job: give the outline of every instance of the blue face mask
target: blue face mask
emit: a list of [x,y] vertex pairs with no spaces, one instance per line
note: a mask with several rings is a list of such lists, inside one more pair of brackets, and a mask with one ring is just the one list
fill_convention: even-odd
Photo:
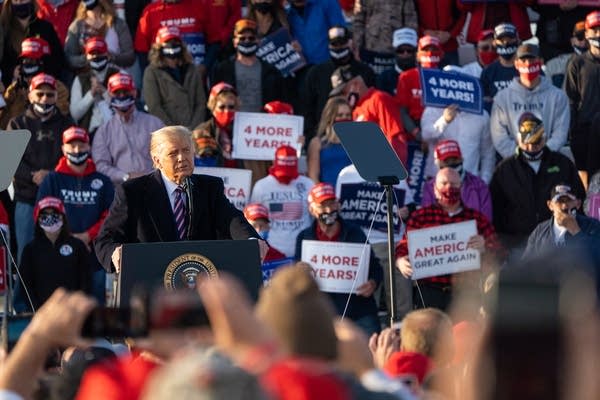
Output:
[[268,240],[269,232],[268,230],[266,230],[258,232],[259,236],[264,240]]

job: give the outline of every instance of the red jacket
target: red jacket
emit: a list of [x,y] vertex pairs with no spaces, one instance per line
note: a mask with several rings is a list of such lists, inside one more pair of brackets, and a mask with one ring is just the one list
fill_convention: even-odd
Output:
[[150,4],[143,10],[136,33],[134,43],[134,47],[137,52],[145,53],[149,51],[155,39],[156,32],[164,25],[170,25],[177,26],[182,34],[189,33],[205,32],[205,19],[206,13],[203,7],[199,7],[195,0],[182,0],[177,3],[167,3],[163,0]]
[[[471,20],[468,29],[466,40],[471,43],[477,43],[477,37],[482,30],[489,29],[493,29],[493,27],[488,27],[484,26],[487,6],[487,2],[473,3],[469,2],[463,4],[463,1],[457,0],[457,5],[459,9],[465,12],[471,12]],[[530,26],[530,22],[526,8],[535,3],[535,0],[511,0],[507,5],[510,16],[510,21],[517,29],[520,40],[526,40],[532,37]]]
[[359,100],[353,112],[353,120],[358,121],[368,121],[376,123],[380,126],[386,137],[394,149],[403,164],[406,165],[408,155],[407,152],[407,143],[409,138],[402,124],[398,104],[391,95],[385,92],[372,88]]
[[398,77],[396,95],[396,99],[400,106],[407,108],[410,116],[415,122],[420,121],[424,108],[422,102],[422,91],[420,81],[420,77],[419,68],[413,68],[402,72]]
[[38,6],[37,17],[46,20],[52,24],[61,43],[64,47],[69,26],[74,19],[76,10],[80,3],[78,0],[64,0],[56,9],[48,0],[37,0]]
[[206,42],[207,44],[220,42],[223,46],[228,43],[233,30],[234,25],[237,20],[241,19],[241,0],[235,0],[219,1],[213,0],[205,0],[205,4],[204,9],[207,10],[208,17],[206,23]]
[[419,36],[423,36],[425,30],[447,31],[451,34],[451,38],[447,42],[443,44],[443,50],[446,52],[457,50],[458,45],[455,37],[460,34],[465,21],[466,13],[458,9],[455,0],[415,0],[415,5],[417,6],[419,23]]

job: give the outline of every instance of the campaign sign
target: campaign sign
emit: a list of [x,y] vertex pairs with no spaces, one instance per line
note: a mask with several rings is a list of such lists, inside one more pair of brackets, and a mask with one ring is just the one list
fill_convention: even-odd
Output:
[[422,151],[419,143],[415,141],[410,141],[408,144],[408,153],[407,168],[408,176],[407,183],[411,191],[413,200],[415,204],[421,204],[423,186],[425,181],[424,173],[426,160],[426,156]]
[[[365,229],[369,229],[373,220],[373,229],[381,231],[387,231],[387,205],[384,194],[384,188],[376,183],[365,182],[361,183],[345,183],[341,185],[340,196],[340,203],[341,205],[340,214],[345,221],[349,221],[354,223]],[[394,188],[395,202],[393,209],[393,231],[398,232],[400,228],[400,219],[397,214],[398,210],[398,204],[401,208],[404,204],[405,190]]]
[[264,61],[278,69],[285,78],[290,75],[295,71],[305,66],[307,62],[302,55],[295,50],[291,43],[292,38],[289,32],[286,28],[280,28],[279,30],[263,38],[259,45],[256,55]]
[[600,194],[593,194],[588,196],[588,206],[587,215],[592,218],[594,218],[598,220],[600,220]]
[[266,286],[269,284],[270,280],[275,272],[278,268],[292,264],[296,261],[291,257],[281,259],[262,263],[262,271],[263,285]]
[[438,226],[416,230],[407,231],[409,258],[413,270],[412,279],[419,279],[433,276],[437,276],[471,270],[480,269],[480,256],[479,251],[472,249],[466,249],[469,238],[477,234],[475,219],[463,222]]
[[303,117],[292,115],[258,113],[236,112],[234,117],[233,150],[232,155],[235,159],[258,160],[273,160],[276,149],[281,146],[287,145],[298,148],[298,138],[303,134]]
[[386,53],[376,52],[365,49],[361,49],[360,52],[361,61],[367,64],[372,68],[376,75],[380,74],[385,70],[389,69],[394,68],[395,62],[395,55],[392,53]]
[[221,178],[224,183],[224,192],[229,201],[237,208],[241,211],[247,205],[250,195],[252,171],[244,169],[207,167],[194,167],[194,174],[201,174],[213,176]]
[[483,114],[483,101],[481,85],[478,78],[465,74],[454,72],[448,72],[436,69],[421,69],[420,74],[423,104],[426,106],[439,107],[445,107],[452,104],[458,104],[460,110],[471,113],[478,114]]
[[360,243],[328,242],[321,241],[303,240],[302,246],[301,260],[310,264],[312,269],[313,276],[319,285],[321,291],[332,293],[345,293],[356,292],[356,289],[367,281],[371,247]]
[[193,59],[194,65],[199,65],[203,63],[205,56],[206,52],[205,43],[205,36],[201,33],[196,32],[194,33],[183,33],[182,38],[183,42],[187,45],[187,48],[191,55]]

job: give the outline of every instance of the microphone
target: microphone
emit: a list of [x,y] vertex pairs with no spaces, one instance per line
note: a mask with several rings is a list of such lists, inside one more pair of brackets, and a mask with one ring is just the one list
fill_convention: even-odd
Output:
[[184,190],[185,190],[188,202],[187,212],[188,216],[187,240],[191,240],[192,236],[192,232],[193,202],[193,184],[192,180],[190,176],[189,176],[184,179]]

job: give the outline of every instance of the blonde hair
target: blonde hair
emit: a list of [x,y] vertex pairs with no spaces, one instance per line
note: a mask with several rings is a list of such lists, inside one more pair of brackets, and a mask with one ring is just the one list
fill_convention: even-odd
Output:
[[333,97],[328,100],[322,112],[317,133],[320,138],[322,143],[331,143],[336,141],[337,137],[332,127],[336,119],[339,107],[345,105],[350,108],[347,100],[343,97],[337,96],[339,97]]
[[445,339],[452,336],[452,323],[448,315],[438,309],[432,308],[426,308],[413,311],[407,314],[402,321],[401,332],[401,351],[416,352],[427,356],[431,358],[439,356],[440,346],[446,344]]
[[[153,43],[148,55],[148,60],[150,64],[159,67],[163,67],[164,65],[163,58],[160,51],[163,44],[157,43]],[[181,44],[182,48],[182,58],[185,64],[193,64],[193,59],[187,48],[186,44],[180,39],[175,39]]]
[[[99,4],[102,9],[102,15],[105,20],[108,27],[112,27],[116,17],[116,13],[112,3],[107,0],[99,0]],[[82,1],[77,8],[75,20],[79,20],[84,21],[87,17],[86,12],[87,10],[85,5]]]
[[[167,126],[155,131],[151,133],[150,146],[150,154],[153,159],[159,156],[165,143],[175,138],[180,139],[188,140],[193,151],[194,147],[192,137],[192,132],[184,126],[178,125]],[[154,162],[154,167],[157,167]]]
[[207,108],[212,112],[213,112],[215,108],[218,101],[221,101],[231,96],[234,99],[235,103],[236,110],[238,110],[240,106],[240,102],[239,98],[233,91],[229,90],[224,90],[219,93],[219,94],[215,96],[209,97],[207,104]]

